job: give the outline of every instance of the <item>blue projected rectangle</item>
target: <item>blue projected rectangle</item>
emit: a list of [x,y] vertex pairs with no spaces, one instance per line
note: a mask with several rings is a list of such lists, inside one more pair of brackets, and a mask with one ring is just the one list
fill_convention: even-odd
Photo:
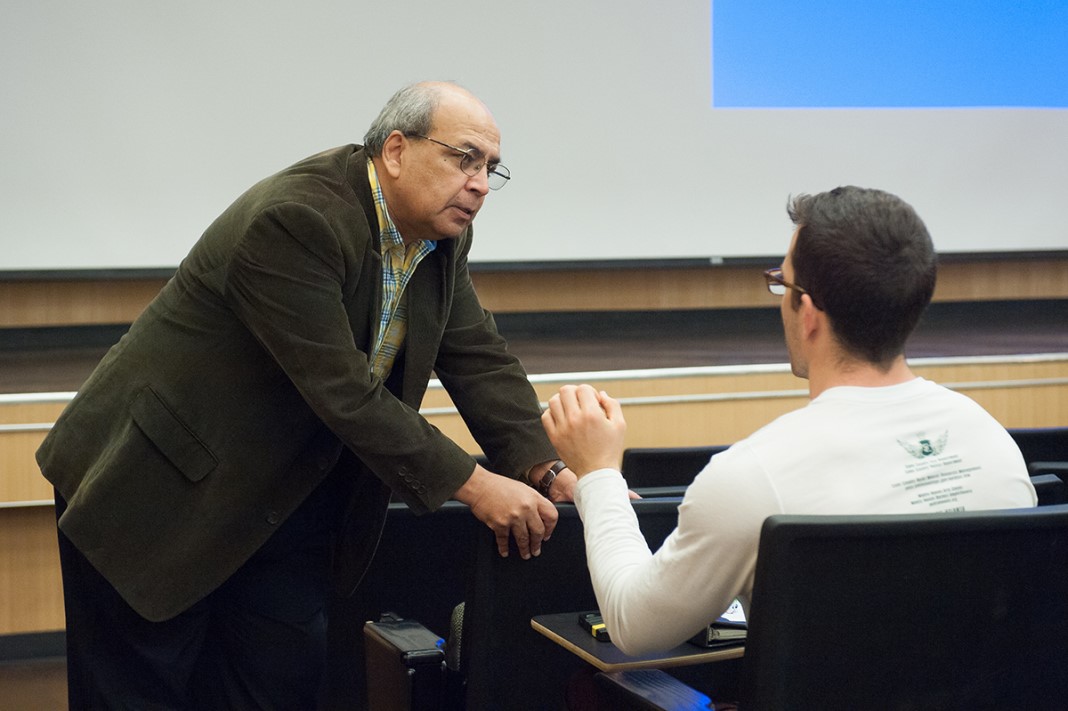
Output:
[[1044,107],[1068,109],[1068,3],[1063,0],[874,0],[863,2],[836,0],[712,0],[712,50],[713,106],[720,108]]

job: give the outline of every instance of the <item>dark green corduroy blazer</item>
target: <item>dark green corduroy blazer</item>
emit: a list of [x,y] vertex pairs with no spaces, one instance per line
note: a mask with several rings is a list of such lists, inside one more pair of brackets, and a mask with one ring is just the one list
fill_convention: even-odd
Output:
[[475,467],[471,457],[417,413],[429,379],[436,373],[496,469],[513,476],[555,456],[540,424],[538,401],[519,362],[508,353],[490,314],[480,306],[466,267],[471,235],[443,241],[421,263],[405,291],[409,309],[408,336],[388,386],[370,374],[368,355],[380,309],[381,275],[377,224],[362,147],[349,145],[313,156],[254,185],[209,227],[163,290],[105,357],[57,421],[36,455],[43,473],[69,504],[59,527],[140,614],[151,620],[169,619],[187,608],[227,579],[330,472],[341,466],[358,480],[343,536],[351,555],[341,577],[357,581],[373,551],[391,490],[419,513],[436,509],[462,485]]

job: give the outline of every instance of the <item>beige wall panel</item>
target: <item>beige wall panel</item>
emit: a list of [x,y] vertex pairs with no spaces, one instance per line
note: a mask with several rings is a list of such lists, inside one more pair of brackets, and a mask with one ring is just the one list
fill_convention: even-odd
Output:
[[144,280],[80,280],[58,281],[0,281],[0,327],[21,327],[87,324],[121,324],[133,322],[166,281],[157,279]]
[[[540,312],[699,309],[775,306],[771,296],[766,293],[761,276],[763,265],[677,268],[639,268],[509,271],[475,271],[472,276],[485,307],[498,312]],[[165,283],[164,279],[69,280],[0,280],[0,328],[92,324],[119,324],[132,322]],[[1009,260],[942,263],[935,301],[965,301],[1068,298],[1068,259],[1034,260]]]
[[[627,446],[683,446],[699,444],[728,444],[743,438],[781,414],[804,406],[807,402],[807,384],[784,369],[780,372],[624,380],[609,373],[577,375],[571,382],[588,382],[622,401],[628,423]],[[972,364],[923,362],[915,367],[917,374],[953,387],[977,401],[1006,427],[1043,427],[1068,425],[1068,359],[1033,362],[992,362]],[[449,414],[431,415],[430,421],[471,451],[479,451],[459,416]],[[541,379],[534,385],[541,401],[546,401],[565,381],[545,382]],[[706,396],[709,401],[651,403],[641,402],[647,398],[690,398]],[[447,396],[440,390],[433,392],[436,407],[448,407]],[[737,399],[715,400],[719,395],[728,398],[732,392]]]
[[[628,425],[626,445],[632,447],[676,446],[730,444],[747,436],[778,416],[804,406],[807,398],[791,398],[729,402],[623,405]],[[1068,418],[1065,414],[1068,397],[1068,385],[1053,389],[1048,387],[961,391],[981,404],[1005,427],[1051,427],[1068,425]],[[433,416],[431,422],[469,451],[478,453],[477,445],[458,416]]]
[[0,508],[0,634],[15,634],[58,630],[64,627],[62,588],[56,534],[54,511],[52,506],[24,508]]
[[496,312],[612,311],[715,308],[721,306],[741,307],[774,305],[773,297],[767,292],[759,267],[722,267],[716,268],[603,270],[572,270],[534,273],[476,272],[473,276],[480,297],[486,307]]
[[[56,402],[38,402],[22,403],[10,401],[20,396],[0,396],[0,476],[0,503],[51,500],[53,496],[51,485],[41,476],[36,464],[34,454],[47,432],[47,428],[59,415],[66,403],[66,399]],[[7,428],[18,428],[13,431]]]
[[19,397],[27,399],[36,395],[0,395],[0,424],[53,423],[69,401],[69,395],[57,395],[55,402],[18,402]]
[[1005,260],[986,263],[944,263],[940,265],[935,300],[946,301],[989,301],[1009,299],[1034,299],[1065,298],[1068,294],[1068,259],[1046,261],[1036,260],[1011,261]]
[[[655,377],[652,371],[639,372],[634,380],[617,373],[574,374],[557,378],[535,376],[535,388],[543,402],[565,382],[588,382],[623,400],[629,427],[626,444],[633,447],[727,444],[740,440],[779,415],[807,404],[807,384],[791,375],[785,366],[766,366],[747,373],[735,368],[670,371],[670,377]],[[62,627],[62,599],[52,506],[0,507],[0,634],[55,630]],[[918,373],[933,380],[955,386],[985,407],[1006,427],[1068,426],[1068,356],[1009,362],[960,362],[920,361],[913,365]],[[37,469],[32,455],[45,432],[0,432],[0,501],[35,501],[51,498],[51,490]],[[429,420],[470,452],[478,452],[477,447],[443,390],[430,389],[424,408]],[[0,398],[0,425],[51,423],[63,407],[64,402],[17,404],[10,401],[18,396]]]
[[5,472],[4,476],[0,477],[0,503],[15,502],[33,502],[53,499],[53,488],[41,475],[35,461],[34,454],[44,436],[44,432],[0,432],[0,471]]

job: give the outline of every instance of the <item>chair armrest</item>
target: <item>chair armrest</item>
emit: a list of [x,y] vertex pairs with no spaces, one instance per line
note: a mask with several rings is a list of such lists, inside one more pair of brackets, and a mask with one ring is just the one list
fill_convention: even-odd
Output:
[[[1068,462],[1037,462],[1036,465],[1047,465],[1052,468],[1038,470],[1042,473],[1032,473],[1030,480],[1035,489],[1038,500],[1040,506],[1068,503],[1068,486],[1064,481],[1068,476]],[[1061,467],[1060,472],[1054,467]]]
[[1054,474],[1060,476],[1063,480],[1068,473],[1068,461],[1035,461],[1027,464],[1028,470],[1031,475]]

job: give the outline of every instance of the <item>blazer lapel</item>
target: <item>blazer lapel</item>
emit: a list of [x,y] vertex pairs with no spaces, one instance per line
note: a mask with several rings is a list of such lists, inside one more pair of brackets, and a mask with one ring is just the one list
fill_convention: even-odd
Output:
[[420,403],[433,372],[435,361],[447,318],[448,290],[448,273],[451,269],[452,244],[448,241],[441,241],[435,250],[425,257],[413,275],[406,289],[406,297],[408,301],[408,329],[404,353],[404,378],[401,397],[404,402],[414,407]]

